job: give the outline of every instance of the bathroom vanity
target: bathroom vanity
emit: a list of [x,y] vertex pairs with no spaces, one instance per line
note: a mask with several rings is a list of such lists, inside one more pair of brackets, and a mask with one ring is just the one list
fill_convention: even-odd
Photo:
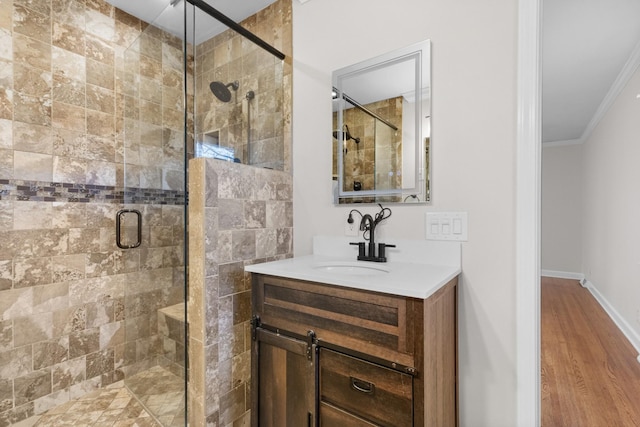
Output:
[[452,242],[396,241],[396,252],[390,250],[388,264],[349,261],[354,252],[343,239],[318,237],[314,241],[314,255],[249,266],[245,270],[252,272],[253,319],[251,332],[252,346],[252,426],[267,426],[457,426],[457,278],[460,272],[460,246]]

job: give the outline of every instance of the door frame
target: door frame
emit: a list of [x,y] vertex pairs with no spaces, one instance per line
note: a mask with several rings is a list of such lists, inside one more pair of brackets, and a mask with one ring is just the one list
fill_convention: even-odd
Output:
[[541,74],[540,70],[541,22],[542,0],[519,0],[518,24],[517,95],[516,224],[516,301],[517,423],[519,427],[540,426],[540,221],[541,194],[540,190],[541,168]]

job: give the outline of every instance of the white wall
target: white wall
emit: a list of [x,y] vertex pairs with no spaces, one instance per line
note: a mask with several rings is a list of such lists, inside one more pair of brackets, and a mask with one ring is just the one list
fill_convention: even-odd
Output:
[[541,267],[544,272],[567,273],[566,276],[582,274],[582,193],[582,180],[583,176],[582,159],[583,145],[557,146],[543,146],[542,155],[542,190],[541,213]]
[[[483,2],[464,0],[449,2],[429,0],[313,0],[303,4],[294,1],[293,17],[294,69],[293,146],[294,200],[294,250],[297,255],[310,253],[312,236],[318,234],[342,235],[349,207],[334,207],[331,203],[331,70],[428,38],[432,44],[432,103],[433,204],[427,207],[414,205],[393,207],[393,216],[381,225],[379,236],[420,239],[424,236],[425,211],[456,210],[469,212],[469,241],[463,245],[463,271],[459,299],[460,425],[472,427],[511,427],[516,425],[515,248],[515,192],[517,17],[517,2],[502,0]],[[364,207],[370,214],[377,209]]]
[[586,278],[593,283],[600,293],[635,332],[637,346],[640,329],[640,288],[638,281],[640,271],[640,146],[638,139],[640,132],[640,71],[636,70],[635,74],[622,91],[611,108],[584,145],[584,166],[585,172],[583,210],[583,265]]

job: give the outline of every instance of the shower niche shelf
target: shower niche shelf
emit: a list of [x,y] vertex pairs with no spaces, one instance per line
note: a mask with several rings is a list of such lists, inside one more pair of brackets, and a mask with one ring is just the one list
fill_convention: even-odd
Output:
[[201,141],[196,142],[195,147],[195,157],[200,157],[213,158],[226,161],[235,162],[240,162],[235,155],[235,150],[231,147],[227,147],[223,145],[220,145],[220,134],[219,130],[210,132],[204,133],[201,138]]

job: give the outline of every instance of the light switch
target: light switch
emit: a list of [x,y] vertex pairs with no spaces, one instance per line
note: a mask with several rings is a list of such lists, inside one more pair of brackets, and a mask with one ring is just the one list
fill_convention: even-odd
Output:
[[451,229],[450,222],[447,220],[443,220],[442,223],[441,229],[442,233],[440,234],[446,235],[444,236],[451,234]]
[[460,218],[453,218],[453,234],[461,234],[462,232],[462,222]]
[[437,221],[434,221],[430,223],[431,233],[432,234],[436,235],[439,234],[439,224]]
[[467,212],[427,212],[425,224],[426,230],[426,239],[433,240],[467,241],[468,237],[467,226]]

